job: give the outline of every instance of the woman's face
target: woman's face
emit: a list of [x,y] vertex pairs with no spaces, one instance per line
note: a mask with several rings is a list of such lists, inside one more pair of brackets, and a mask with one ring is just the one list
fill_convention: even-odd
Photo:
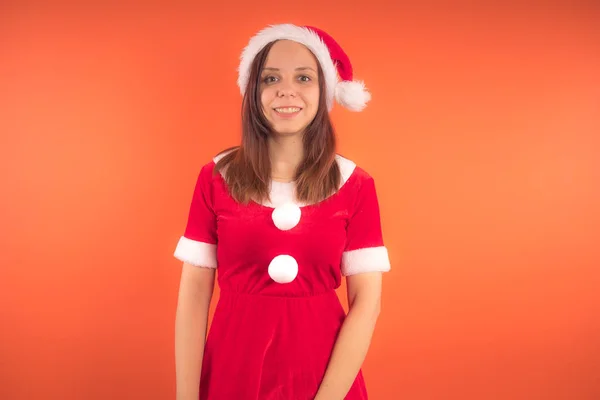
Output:
[[274,43],[268,55],[263,69],[261,73],[261,101],[264,114],[276,133],[283,135],[301,134],[314,118],[317,112],[319,101],[318,63],[313,54],[303,45],[293,41],[282,40]]

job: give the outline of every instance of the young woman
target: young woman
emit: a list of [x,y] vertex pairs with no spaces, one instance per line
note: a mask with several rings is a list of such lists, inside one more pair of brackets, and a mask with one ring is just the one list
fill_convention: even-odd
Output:
[[[334,100],[351,110],[361,111],[371,97],[361,82],[352,81],[352,67],[346,54],[330,36],[316,28],[285,24],[267,27],[252,38],[242,54],[238,82],[243,98],[242,112],[243,132],[240,146],[222,152],[201,168],[192,199],[186,228],[174,253],[183,264],[176,318],[176,368],[178,400],[307,400],[368,399],[361,369],[379,313],[382,273],[390,269],[388,254],[383,242],[378,202],[373,178],[350,160],[337,154],[334,132],[329,116]],[[220,296],[209,334],[205,341],[209,308],[217,269]],[[347,280],[349,311],[346,315],[335,292],[343,276]]]

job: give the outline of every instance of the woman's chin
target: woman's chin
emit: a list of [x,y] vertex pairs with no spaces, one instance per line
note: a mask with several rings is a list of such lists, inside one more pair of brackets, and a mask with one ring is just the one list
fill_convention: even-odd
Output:
[[292,136],[301,134],[304,130],[306,126],[299,126],[287,125],[283,126],[278,124],[276,125],[275,125],[273,130],[275,135],[282,136]]

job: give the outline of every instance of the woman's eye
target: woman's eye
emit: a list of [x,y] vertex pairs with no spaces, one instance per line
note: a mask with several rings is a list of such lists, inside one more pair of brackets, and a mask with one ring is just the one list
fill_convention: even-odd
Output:
[[275,81],[276,79],[276,78],[272,76],[268,76],[263,79],[264,84],[265,83],[271,83]]
[[307,76],[300,76],[300,80],[304,82],[307,82],[311,80],[311,78]]

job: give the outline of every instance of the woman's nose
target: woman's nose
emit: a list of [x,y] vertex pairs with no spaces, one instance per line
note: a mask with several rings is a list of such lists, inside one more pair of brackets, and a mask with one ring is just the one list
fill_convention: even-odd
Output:
[[290,90],[280,90],[278,94],[278,97],[294,97],[294,92]]
[[279,88],[278,93],[278,97],[290,96],[294,96],[295,94],[295,90],[292,84],[288,82],[284,81],[282,81]]

